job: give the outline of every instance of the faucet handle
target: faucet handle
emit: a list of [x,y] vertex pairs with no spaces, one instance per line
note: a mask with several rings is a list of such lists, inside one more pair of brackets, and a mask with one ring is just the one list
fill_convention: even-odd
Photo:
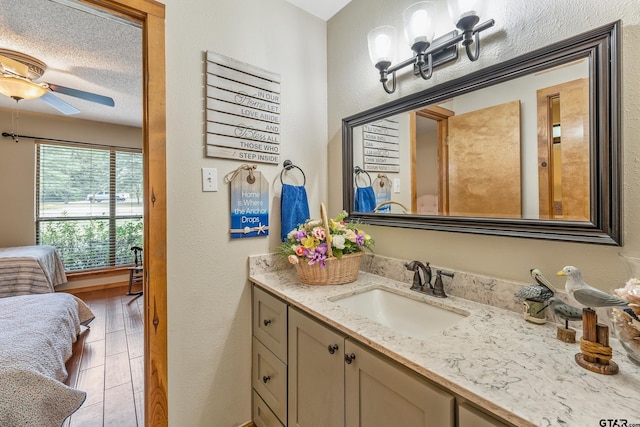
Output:
[[436,277],[434,286],[434,290],[433,292],[436,297],[446,298],[447,296],[444,290],[444,284],[443,286],[442,276],[443,274],[448,276],[453,277],[453,273],[446,272],[441,270],[437,270],[436,273]]

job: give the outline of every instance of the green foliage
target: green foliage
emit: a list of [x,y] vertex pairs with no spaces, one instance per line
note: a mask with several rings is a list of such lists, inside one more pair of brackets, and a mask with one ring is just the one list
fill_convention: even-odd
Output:
[[[143,222],[140,218],[131,220],[118,220],[115,229],[115,243],[111,244],[109,224],[107,220],[40,221],[40,244],[55,246],[61,255],[66,271],[75,271],[108,267],[113,266],[131,264],[132,260],[131,246],[143,246]],[[115,259],[110,253],[113,246],[115,250]]]

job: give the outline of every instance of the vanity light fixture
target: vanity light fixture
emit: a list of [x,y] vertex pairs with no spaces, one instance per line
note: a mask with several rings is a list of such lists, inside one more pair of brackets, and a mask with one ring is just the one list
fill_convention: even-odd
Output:
[[[460,33],[454,30],[441,37],[434,39],[434,27],[433,22],[436,6],[433,1],[421,1],[410,6],[403,13],[404,32],[414,54],[411,58],[392,66],[395,56],[397,33],[394,27],[388,25],[377,27],[370,31],[368,35],[368,43],[370,59],[379,71],[380,75],[380,80],[386,92],[390,94],[396,90],[396,72],[409,65],[414,65],[414,74],[426,80],[432,77],[434,67],[449,61],[457,59],[459,42],[464,46],[469,60],[474,61],[478,59],[480,53],[479,33],[493,26],[495,22],[493,19],[478,25],[483,7],[482,0],[447,0],[449,13]],[[387,84],[389,73],[392,77],[392,85],[390,89]]]

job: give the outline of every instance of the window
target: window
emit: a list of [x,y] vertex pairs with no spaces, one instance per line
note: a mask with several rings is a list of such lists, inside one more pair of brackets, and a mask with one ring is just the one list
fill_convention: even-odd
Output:
[[104,269],[132,263],[131,246],[143,246],[143,180],[142,155],[140,150],[129,150],[111,147],[99,148],[87,148],[74,146],[36,143],[36,239],[38,244],[55,246],[60,253],[67,272],[95,269]]

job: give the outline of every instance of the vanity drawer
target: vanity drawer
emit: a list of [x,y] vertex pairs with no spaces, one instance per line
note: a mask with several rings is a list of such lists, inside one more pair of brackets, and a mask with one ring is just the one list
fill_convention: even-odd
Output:
[[282,423],[286,424],[287,404],[287,369],[285,364],[280,360],[265,346],[258,340],[254,336],[253,341],[253,360],[252,385],[254,389]]
[[283,425],[278,419],[268,406],[256,392],[254,389],[253,394],[253,411],[252,420],[257,427],[283,427]]
[[286,362],[287,358],[287,305],[283,302],[254,286],[253,289],[253,335],[274,353],[281,360]]

